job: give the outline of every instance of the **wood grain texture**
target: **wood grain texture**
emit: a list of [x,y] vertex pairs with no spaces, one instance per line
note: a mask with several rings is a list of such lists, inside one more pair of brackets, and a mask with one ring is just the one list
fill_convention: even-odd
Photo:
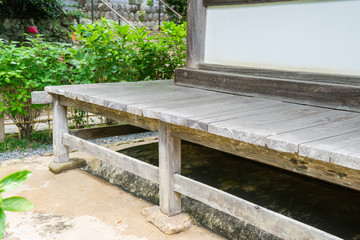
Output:
[[203,0],[204,2],[204,6],[208,7],[211,6],[231,5],[248,4],[256,4],[263,3],[261,4],[267,3],[280,2],[284,2],[299,1],[297,0]]
[[82,101],[76,100],[61,96],[60,99],[61,104],[66,106],[75,108],[90,112],[110,118],[120,122],[124,122],[141,128],[147,129],[151,131],[158,131],[159,119],[152,119],[132,114],[126,112],[120,111],[95,104]]
[[169,125],[160,121],[159,130],[159,163],[160,183],[159,188],[160,208],[162,212],[168,216],[172,216],[181,213],[181,195],[175,192],[174,189],[173,177],[176,173],[181,174],[181,140],[172,136],[171,135]]
[[55,162],[65,162],[69,161],[69,150],[68,146],[64,145],[62,139],[63,134],[68,132],[67,109],[68,108],[60,103],[60,99],[59,95],[54,97],[52,113],[53,119],[53,148],[55,160]]
[[303,81],[318,82],[349,85],[360,86],[360,77],[332,74],[327,74],[307,72],[295,71],[290,71],[270,69],[260,68],[255,68],[236,66],[203,63],[199,63],[198,68],[202,70],[231,73],[269,78],[273,78],[293,80]]
[[5,137],[5,130],[4,117],[0,117],[0,143],[4,141]]
[[175,84],[181,86],[194,87],[209,90],[250,96],[265,97],[274,99],[303,104],[349,110],[360,112],[360,86],[355,86],[336,84],[311,82],[307,81],[300,81],[284,79],[270,78],[230,73],[189,69],[177,69],[175,73]]
[[53,102],[53,96],[45,91],[35,91],[31,92],[31,98],[32,104],[52,104]]
[[138,133],[145,132],[148,130],[127,124],[125,125],[112,126],[96,127],[98,128],[79,129],[71,130],[70,133],[72,135],[86,140],[87,139],[103,138],[107,137],[118,136]]
[[307,157],[301,156],[296,153],[289,153],[273,150],[265,146],[261,146],[239,141],[202,131],[187,128],[182,126],[170,125],[172,136],[194,143],[246,158],[269,165],[289,171],[322,180],[356,190],[360,190],[360,170],[353,169],[336,164],[332,162],[326,162]]
[[227,193],[217,189],[177,174],[175,174],[174,179],[175,184],[174,185],[176,191],[208,205],[212,207],[244,221],[278,237],[288,240],[306,240],[310,239],[325,240],[339,240],[340,238],[290,218],[267,209]]
[[187,51],[186,68],[197,68],[198,63],[204,62],[205,50],[205,40],[206,18],[206,9],[203,5],[203,0],[188,0],[187,31]]
[[141,177],[156,183],[159,183],[159,168],[136,159],[100,146],[69,134],[65,133],[63,136],[63,141],[65,145],[70,146],[80,151],[85,152],[113,166]]

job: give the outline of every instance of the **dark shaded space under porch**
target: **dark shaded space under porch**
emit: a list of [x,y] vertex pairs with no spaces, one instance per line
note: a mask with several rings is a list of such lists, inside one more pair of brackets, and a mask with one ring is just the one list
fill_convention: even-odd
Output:
[[[182,144],[182,175],[217,188],[254,203],[279,213],[310,225],[345,239],[360,239],[360,192],[347,189],[303,176],[291,173],[239,157],[201,146],[183,141]],[[120,152],[124,154],[154,165],[158,165],[158,144],[156,143],[121,150]]]

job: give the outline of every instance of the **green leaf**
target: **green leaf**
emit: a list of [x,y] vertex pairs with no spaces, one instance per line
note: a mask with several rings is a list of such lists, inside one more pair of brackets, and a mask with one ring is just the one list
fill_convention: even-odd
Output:
[[6,216],[2,208],[0,208],[0,239],[2,239],[5,233],[5,226],[6,220]]
[[11,174],[4,178],[0,181],[0,193],[3,192],[13,189],[20,185],[30,177],[31,173],[31,171],[25,170],[23,171],[16,172],[12,174]]
[[16,197],[12,197],[4,199],[3,200],[1,207],[3,210],[8,211],[14,211],[18,212],[27,211],[31,210],[34,206],[28,199],[21,197],[14,196]]

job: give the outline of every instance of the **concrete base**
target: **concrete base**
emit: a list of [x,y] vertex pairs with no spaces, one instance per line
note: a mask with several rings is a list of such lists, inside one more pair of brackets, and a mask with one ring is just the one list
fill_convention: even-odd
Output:
[[86,161],[84,159],[80,158],[71,158],[70,161],[66,162],[63,162],[59,163],[54,161],[49,164],[49,169],[52,173],[57,174],[58,174],[65,171],[73,169],[80,168],[86,165]]
[[170,217],[169,217],[161,212],[159,206],[154,206],[147,208],[143,209],[142,214],[142,215],[146,217],[146,220],[154,225],[160,230],[164,233],[170,235],[174,234],[188,230],[191,226],[192,224],[192,220],[189,214],[183,213]]

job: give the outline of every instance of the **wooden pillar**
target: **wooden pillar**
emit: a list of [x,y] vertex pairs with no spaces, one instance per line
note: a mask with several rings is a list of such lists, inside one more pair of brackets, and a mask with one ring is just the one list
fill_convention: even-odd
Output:
[[0,142],[3,142],[5,138],[5,130],[4,117],[1,117],[0,115]]
[[55,162],[62,163],[60,162],[65,162],[69,161],[69,150],[67,146],[63,145],[63,143],[62,139],[63,133],[68,133],[67,111],[67,107],[60,104],[59,97],[60,96],[54,96],[52,115],[53,113],[53,145],[55,160]]
[[206,12],[206,8],[203,5],[203,0],[188,0],[188,12],[187,21],[188,19],[187,28],[187,54],[186,67],[189,68],[196,69],[198,64],[204,62],[205,50]]
[[165,123],[161,122],[159,126],[159,164],[160,186],[160,206],[161,212],[169,216],[172,216],[181,213],[181,194],[175,192],[173,185],[173,175],[176,173],[181,173],[181,140],[177,138],[171,137],[170,132],[169,125]]

